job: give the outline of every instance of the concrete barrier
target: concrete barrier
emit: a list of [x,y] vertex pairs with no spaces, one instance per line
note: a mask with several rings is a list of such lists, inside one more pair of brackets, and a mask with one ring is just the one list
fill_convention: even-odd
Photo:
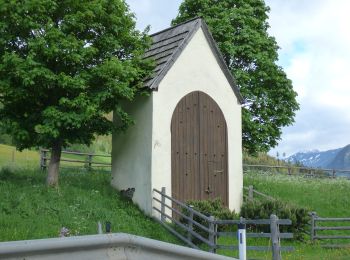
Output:
[[140,259],[165,260],[181,259],[206,260],[232,260],[233,258],[226,257],[189,248],[129,234],[118,233],[112,234],[93,235],[73,237],[44,239],[4,242],[0,243],[0,259],[24,259],[28,260],[39,259],[60,260],[72,259],[77,260],[82,259],[86,260],[99,259],[136,260]]

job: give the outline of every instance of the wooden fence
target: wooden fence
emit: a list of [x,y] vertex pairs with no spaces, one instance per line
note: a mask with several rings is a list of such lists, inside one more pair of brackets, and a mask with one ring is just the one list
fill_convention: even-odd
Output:
[[[204,244],[208,247],[210,252],[215,253],[219,249],[238,250],[238,245],[227,245],[219,244],[218,238],[223,237],[237,238],[237,231],[228,231],[224,232],[218,231],[224,224],[226,230],[233,230],[238,224],[255,225],[266,225],[270,226],[270,233],[258,233],[248,232],[246,235],[247,238],[268,238],[272,240],[271,247],[265,246],[247,246],[247,250],[267,251],[272,250],[274,260],[281,260],[281,251],[291,251],[295,249],[290,246],[280,246],[280,239],[289,238],[293,238],[293,233],[280,233],[279,225],[290,225],[293,223],[288,219],[278,219],[276,215],[271,215],[270,219],[249,220],[242,218],[239,220],[222,220],[216,219],[212,216],[207,216],[195,210],[191,207],[167,195],[164,187],[161,191],[154,189],[153,204],[153,209],[160,214],[160,222],[163,226],[180,239],[193,248],[199,249],[194,239]],[[184,211],[188,212],[185,215]]]
[[[310,235],[311,242],[316,240],[324,242],[326,241],[329,242],[330,240],[338,242],[329,244],[323,244],[322,246],[327,248],[331,248],[350,247],[350,243],[344,243],[344,240],[350,239],[350,218],[326,218],[318,216],[316,212],[309,212],[310,220],[310,231],[305,231],[306,234]],[[255,199],[256,196],[260,196],[264,199],[273,200],[277,200],[270,196],[260,192],[254,189],[252,185],[243,188],[249,193],[246,196],[244,193],[244,198],[251,201]],[[330,225],[330,223],[334,223],[334,225]]]
[[[76,163],[83,164],[85,167],[90,169],[95,166],[104,167],[110,167],[112,163],[98,162],[94,161],[93,158],[100,157],[107,157],[111,158],[111,156],[109,155],[105,155],[89,153],[76,152],[68,151],[62,151],[62,153],[61,162]],[[41,149],[40,152],[40,168],[43,170],[47,169],[48,165],[48,161],[50,160],[50,157],[48,156],[50,151],[46,149]],[[65,154],[69,155],[78,156],[82,158],[83,159],[75,159],[63,157]]]
[[288,166],[284,166],[256,165],[250,165],[244,164],[242,169],[246,172],[252,169],[260,171],[264,171],[274,173],[278,173],[290,175],[300,175],[305,177],[309,177],[328,178],[344,177],[344,175],[348,175],[348,178],[350,178],[350,170],[336,169],[326,169],[318,168],[302,167]]
[[[310,221],[310,238],[312,241],[319,240],[319,241],[324,240],[331,240],[335,241],[344,240],[350,239],[350,232],[343,232],[346,231],[350,231],[350,225],[349,227],[350,222],[350,218],[326,218],[318,216],[316,212],[311,212],[310,215],[311,220]],[[336,244],[332,243],[332,244],[321,245],[324,247],[334,248],[341,247],[350,247],[350,243],[342,243]],[[330,226],[326,225],[326,223],[335,223]],[[348,225],[342,225],[345,223],[349,223]],[[333,231],[330,235],[329,231]]]
[[260,192],[254,189],[252,185],[247,186],[249,187],[244,187],[242,188],[248,192],[248,195],[243,195],[245,199],[252,201],[254,198],[255,197],[254,194],[264,198],[265,199],[272,200],[276,200],[276,199],[270,196]]

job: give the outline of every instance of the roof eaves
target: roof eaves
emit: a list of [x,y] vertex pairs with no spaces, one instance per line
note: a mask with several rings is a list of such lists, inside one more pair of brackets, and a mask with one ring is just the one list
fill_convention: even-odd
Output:
[[[170,69],[190,41],[201,26],[201,19],[197,17],[198,18],[195,18],[180,24],[176,26],[176,27],[195,20],[198,20],[180,45],[178,47],[171,57],[167,62],[163,68],[155,78],[149,88],[153,90],[157,90],[159,85],[159,84],[164,77]],[[167,29],[152,35],[153,36],[169,29]]]
[[201,24],[204,34],[207,39],[210,46],[219,65],[224,73],[236,96],[240,103],[240,104],[244,104],[244,99],[241,94],[238,87],[236,82],[225,62],[223,57],[218,47],[209,30],[209,29],[204,20],[202,20]]

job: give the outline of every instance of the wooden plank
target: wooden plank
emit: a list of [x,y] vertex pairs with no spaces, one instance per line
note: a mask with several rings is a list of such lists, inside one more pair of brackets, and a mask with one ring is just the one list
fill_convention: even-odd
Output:
[[200,249],[197,246],[180,234],[167,224],[157,219],[156,220],[170,232],[178,238],[186,243],[193,248],[198,249]]
[[328,244],[326,245],[322,245],[320,246],[324,248],[337,249],[341,249],[350,248],[350,245],[348,244]]
[[318,171],[329,172],[333,173],[333,171],[337,172],[346,173],[350,173],[350,170],[345,169],[330,169],[324,168],[326,169],[318,168],[299,167],[281,166],[262,165],[250,165],[244,164],[243,167],[248,168],[271,168],[282,169],[286,169],[290,168],[292,170],[298,170],[311,171],[309,170],[316,171],[314,170]]
[[279,228],[277,222],[278,218],[277,216],[272,214],[270,218],[271,222],[270,223],[271,239],[272,249],[272,255],[274,260],[281,260],[281,253],[279,239]]
[[[203,230],[209,233],[211,232],[208,227],[205,226],[201,224],[189,217],[184,214],[178,210],[169,206],[170,205],[165,204],[160,200],[154,197],[153,198],[154,200],[158,202],[162,205],[163,205],[172,211],[175,211],[178,215],[194,224]],[[189,211],[193,214],[194,214],[194,211]]]
[[316,220],[314,221],[322,221],[324,222],[331,221],[329,222],[333,221],[331,222],[342,221],[340,222],[345,221],[350,221],[350,218],[326,218],[318,217],[314,219]]
[[272,200],[276,200],[276,199],[270,196],[263,193],[257,191],[253,189],[253,193],[257,194],[268,199]]
[[183,207],[190,211],[193,211],[194,214],[202,218],[207,221],[210,221],[210,218],[203,214],[197,211],[196,211],[188,206],[184,203],[177,200],[165,194],[163,194],[159,191],[156,189],[153,190],[153,191],[160,194],[173,202],[174,202],[182,207]]
[[327,227],[318,226],[313,229],[315,230],[350,230],[350,226],[343,226]]
[[348,236],[344,235],[318,235],[313,238],[315,239],[350,239],[350,238],[349,234]]
[[[61,158],[60,161],[65,162],[70,162],[83,163],[87,163],[90,161],[83,160],[71,159],[65,158]],[[111,166],[111,164],[109,163],[93,162],[92,160],[91,164],[100,165]],[[44,157],[41,159],[44,159],[48,161],[50,161],[50,157]]]
[[[209,246],[213,248],[216,246],[207,239],[198,234],[194,231],[174,218],[166,214],[164,214],[164,216],[180,227],[188,232],[192,235],[200,240]],[[153,209],[160,213],[162,212],[158,209],[159,208],[154,207],[153,208]]]
[[[271,236],[271,234],[269,233],[246,233],[246,237],[249,238],[270,238]],[[237,237],[237,232],[218,232],[217,235],[221,237]],[[282,239],[288,239],[293,238],[293,233],[280,233],[280,236],[278,236]]]
[[[269,225],[270,223],[270,219],[266,219],[250,220],[245,219],[243,222],[245,224],[263,225]],[[214,221],[218,224],[239,224],[240,222],[240,220],[216,220]],[[291,225],[292,223],[292,221],[288,219],[279,219],[278,221],[277,219],[277,224],[282,225]]]
[[[256,251],[270,251],[271,249],[271,247],[267,246],[246,246],[247,250]],[[217,245],[217,249],[237,250],[238,250],[238,246],[230,245]],[[279,249],[281,249],[281,251],[287,252],[294,251],[294,247],[292,246],[283,246]]]
[[[67,151],[63,151],[60,153],[64,154],[68,154],[81,155],[89,155],[101,157],[111,157],[111,155],[104,155],[100,154],[86,153],[81,152]],[[45,152],[50,152],[50,150],[46,149],[40,149]]]

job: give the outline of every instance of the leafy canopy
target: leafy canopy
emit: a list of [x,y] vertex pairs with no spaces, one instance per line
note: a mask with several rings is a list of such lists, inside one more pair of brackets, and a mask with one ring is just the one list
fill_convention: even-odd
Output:
[[[125,129],[132,121],[119,104],[121,100],[132,100],[142,84],[142,79],[147,76],[151,69],[151,63],[142,59],[142,54],[149,45],[149,39],[145,32],[141,33],[135,29],[134,17],[123,0],[82,0],[78,1],[66,0],[5,1],[0,0],[0,101],[0,117],[4,128],[13,136],[15,144],[21,149],[38,145],[47,147],[64,146],[70,143],[82,143],[89,144],[95,135],[109,134],[114,129]],[[104,115],[115,109],[116,116],[121,122],[116,128]]]
[[281,128],[294,122],[295,111],[300,108],[296,100],[297,93],[293,90],[292,83],[287,77],[282,68],[277,65],[278,55],[278,47],[274,38],[268,35],[267,30],[269,26],[267,21],[269,8],[265,4],[263,0],[184,0],[179,9],[178,15],[172,22],[173,26],[196,16],[202,16],[208,25],[220,49],[225,61],[235,78],[245,101],[243,108],[243,144],[245,149],[251,153],[255,153],[259,151],[267,151],[276,145],[281,136]]

